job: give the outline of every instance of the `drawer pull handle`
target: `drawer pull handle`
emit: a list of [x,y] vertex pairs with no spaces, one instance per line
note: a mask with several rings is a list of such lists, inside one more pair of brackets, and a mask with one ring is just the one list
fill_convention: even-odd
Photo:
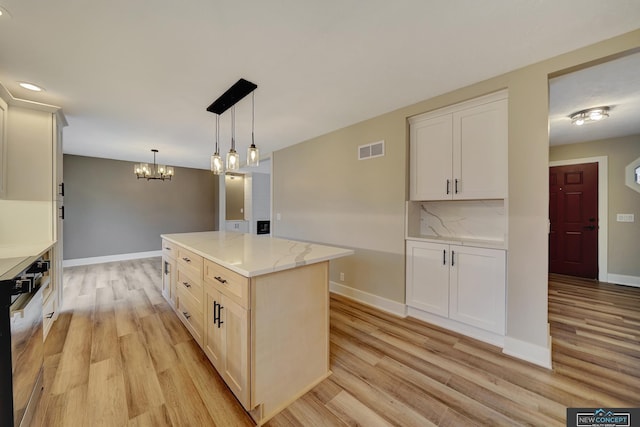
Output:
[[186,319],[189,319],[191,316],[188,312],[184,311],[183,310],[183,314]]
[[459,193],[458,188],[458,184],[459,180],[457,179],[455,179],[455,187],[454,185],[455,189],[454,187],[455,191],[455,194],[458,194]]
[[45,317],[48,319],[50,319],[54,316],[54,312],[50,312],[52,313],[48,313]]
[[451,254],[451,266],[455,266],[455,251],[452,251]]
[[173,250],[169,247],[165,247],[164,249],[169,251]]
[[226,284],[227,282],[227,280],[222,278],[219,276],[215,276],[214,278],[221,283]]
[[182,283],[185,287],[189,288],[192,286],[187,282],[182,282]]
[[190,263],[191,261],[189,258],[185,257],[182,258],[185,262]]
[[446,193],[447,195],[450,194],[450,181],[448,178],[446,181]]

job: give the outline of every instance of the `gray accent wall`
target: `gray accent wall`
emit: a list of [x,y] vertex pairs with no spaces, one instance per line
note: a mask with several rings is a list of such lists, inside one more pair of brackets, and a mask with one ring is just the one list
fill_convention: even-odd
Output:
[[218,230],[218,177],[205,170],[176,167],[173,181],[156,181],[138,180],[133,173],[133,162],[88,157],[64,154],[65,209],[64,232],[64,260],[161,250],[160,234],[184,232]]

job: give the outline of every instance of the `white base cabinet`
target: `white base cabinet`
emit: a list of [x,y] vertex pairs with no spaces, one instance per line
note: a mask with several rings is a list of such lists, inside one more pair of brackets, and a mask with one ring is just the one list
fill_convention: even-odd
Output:
[[455,328],[457,330],[487,341],[484,334],[475,335],[473,329],[483,330],[498,335],[504,335],[506,307],[505,295],[506,283],[506,255],[504,250],[410,240],[406,242],[407,260],[407,280],[406,284],[407,306],[464,325],[470,326],[475,329]]

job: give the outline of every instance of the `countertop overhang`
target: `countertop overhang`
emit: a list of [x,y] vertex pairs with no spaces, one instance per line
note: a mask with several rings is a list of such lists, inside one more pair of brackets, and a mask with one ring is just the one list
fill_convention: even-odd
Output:
[[246,277],[252,277],[307,265],[347,256],[354,254],[353,250],[306,242],[297,241],[273,237],[269,235],[258,235],[243,233],[223,231],[163,234],[162,238],[184,247],[201,256],[240,274]]

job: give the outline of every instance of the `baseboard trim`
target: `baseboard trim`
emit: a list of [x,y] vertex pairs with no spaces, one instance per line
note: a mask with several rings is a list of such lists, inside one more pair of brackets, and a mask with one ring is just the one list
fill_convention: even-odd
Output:
[[504,347],[504,336],[499,334],[461,323],[455,320],[446,318],[412,307],[408,307],[408,316],[412,317],[417,319],[452,331],[487,343],[502,348]]
[[84,258],[71,259],[63,261],[63,267],[71,267],[88,265],[105,263],[137,259],[145,258],[158,257],[162,256],[162,250],[158,250],[156,251],[138,252],[134,253],[120,254],[96,257]]
[[331,281],[330,282],[330,291],[354,300],[364,304],[400,317],[405,317],[407,316],[405,304],[401,303],[382,297],[360,290]]
[[607,282],[610,283],[630,286],[635,287],[640,287],[640,277],[627,275],[607,273]]
[[510,356],[518,358],[548,369],[552,369],[552,358],[551,339],[549,336],[548,346],[546,347],[541,346],[517,339],[506,335],[504,343],[503,353]]

